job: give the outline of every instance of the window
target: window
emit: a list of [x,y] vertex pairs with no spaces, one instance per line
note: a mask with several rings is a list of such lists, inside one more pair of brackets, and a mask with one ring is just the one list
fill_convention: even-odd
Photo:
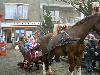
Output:
[[5,6],[5,19],[28,19],[28,4],[24,4],[20,3],[22,4],[10,3],[6,3]]
[[5,5],[5,19],[12,19],[16,18],[17,12],[16,12],[17,10],[17,6],[13,4],[9,5]]
[[[59,11],[57,10],[49,10],[52,18],[52,21],[59,21]],[[46,10],[44,10],[43,12],[44,16],[46,14]]]
[[50,11],[51,13],[52,21],[59,21],[59,11],[55,10],[54,11]]
[[23,5],[19,5],[21,4],[17,5],[17,17],[21,19],[23,18]]

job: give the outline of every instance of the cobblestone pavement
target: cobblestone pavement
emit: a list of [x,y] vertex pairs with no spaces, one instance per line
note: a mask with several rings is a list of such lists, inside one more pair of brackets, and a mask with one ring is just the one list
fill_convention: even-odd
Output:
[[[0,75],[42,75],[42,65],[40,66],[40,70],[35,71],[37,70],[34,70],[37,68],[35,67],[34,66],[31,72],[27,72],[19,68],[18,69],[17,63],[21,60],[23,60],[23,58],[20,52],[13,49],[12,49],[7,52],[9,52],[8,56],[4,57],[0,57]],[[68,75],[68,64],[64,63],[66,62],[55,63],[55,61],[52,65],[52,69],[55,74],[56,75]],[[83,71],[85,70],[82,70],[82,75],[86,75],[87,74]],[[96,73],[92,73],[92,74],[89,75],[100,75],[100,74]]]

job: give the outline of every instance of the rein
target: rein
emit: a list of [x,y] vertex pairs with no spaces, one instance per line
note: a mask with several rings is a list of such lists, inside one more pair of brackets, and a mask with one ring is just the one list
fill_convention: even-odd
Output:
[[[67,32],[64,32],[61,37],[61,39],[59,42],[61,47],[61,45],[74,44],[83,44],[83,40],[82,42],[80,38],[73,38],[70,36],[69,35]],[[67,34],[68,38],[67,39],[63,37],[66,37]]]

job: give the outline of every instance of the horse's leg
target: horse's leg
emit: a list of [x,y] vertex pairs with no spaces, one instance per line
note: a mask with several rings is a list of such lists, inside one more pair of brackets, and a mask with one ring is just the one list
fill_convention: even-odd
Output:
[[48,73],[46,69],[45,68],[45,64],[43,62],[43,75],[52,75],[52,74],[51,66],[50,65],[48,71],[49,71]]
[[49,62],[47,56],[47,54],[46,54],[44,55],[43,56],[43,60],[42,58],[43,64],[43,75],[46,75],[49,68],[48,69],[49,65]]
[[78,58],[77,56],[75,60],[76,62],[76,66],[74,70],[75,70],[75,75],[81,75],[81,71],[82,59],[83,53],[81,53],[81,54]]
[[72,71],[70,75],[81,75],[81,68],[80,66],[77,70],[75,67],[74,71]]
[[43,75],[46,75],[46,71],[44,61],[43,64]]
[[39,64],[40,63],[36,62],[35,65],[37,69],[38,71],[39,69]]
[[56,62],[60,62],[59,56],[60,58],[60,56],[55,55],[55,60]]
[[47,75],[53,75],[51,68],[52,60],[53,56],[54,58],[54,53],[51,51],[52,52],[48,53],[47,65],[48,71]]
[[68,60],[69,64],[70,64],[69,69],[70,72],[73,72],[74,71],[75,63],[73,58],[72,58]]
[[73,72],[69,75],[74,75],[74,70]]
[[75,70],[75,75],[81,75],[81,65],[80,67],[76,68],[75,68],[74,72]]
[[49,73],[52,73],[51,66],[49,66]]

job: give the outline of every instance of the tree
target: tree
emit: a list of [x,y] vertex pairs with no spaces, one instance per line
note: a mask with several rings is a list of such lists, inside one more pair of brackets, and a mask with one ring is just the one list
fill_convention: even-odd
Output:
[[92,14],[92,10],[93,10],[92,6],[92,2],[99,2],[99,0],[60,0],[63,2],[71,4],[72,6],[80,12],[84,14],[86,16],[88,16]]
[[43,33],[44,31],[46,33],[51,32],[52,34],[54,26],[51,19],[52,19],[51,14],[50,16],[50,11],[49,10],[45,10],[45,14],[43,16],[44,20],[42,24]]
[[53,30],[54,26],[51,19],[52,19],[51,14],[50,16],[50,11],[49,10],[45,10],[45,14],[43,15],[44,21],[42,22],[42,26],[41,24],[38,28],[37,26],[37,31],[41,32],[40,33],[40,36],[36,37],[37,39],[37,43],[40,43],[40,38],[46,34],[47,33],[53,33]]

